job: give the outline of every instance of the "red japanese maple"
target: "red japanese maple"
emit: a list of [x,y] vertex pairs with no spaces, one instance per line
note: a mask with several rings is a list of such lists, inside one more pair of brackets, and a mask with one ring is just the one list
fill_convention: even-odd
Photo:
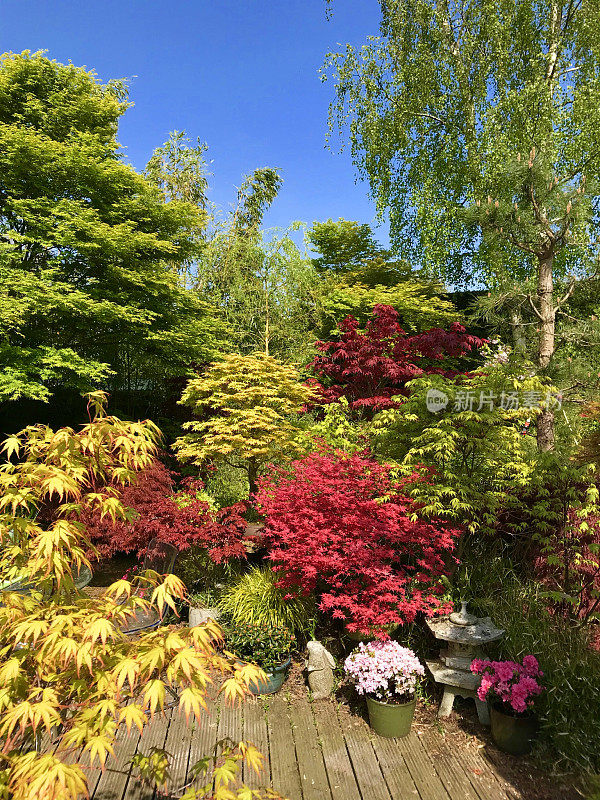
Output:
[[435,373],[453,377],[457,372],[456,360],[483,346],[485,340],[467,333],[462,325],[455,323],[447,330],[436,328],[416,335],[407,335],[400,325],[398,314],[392,306],[376,305],[364,333],[359,331],[359,322],[350,315],[339,324],[341,335],[337,341],[317,341],[316,346],[320,352],[310,365],[314,373],[324,380],[324,385],[313,378],[311,384],[319,392],[322,403],[336,402],[343,396],[347,398],[351,407],[378,410],[393,407],[392,396],[405,393],[405,385],[409,380],[427,373]]
[[[561,614],[570,619],[576,618],[584,622],[590,622],[600,611],[600,515],[593,512],[583,519],[579,517],[576,508],[571,508],[564,526],[558,526],[544,538],[543,546],[534,561],[536,576],[549,590],[548,600],[554,613]],[[582,531],[582,522],[586,523]]]
[[440,577],[446,572],[444,557],[452,550],[458,531],[438,521],[411,520],[415,505],[392,480],[389,467],[357,454],[350,456],[337,451],[312,454],[262,478],[257,498],[258,507],[266,518],[264,533],[269,555],[284,587],[318,595],[320,609],[334,618],[344,620],[349,630],[366,633],[374,628],[413,621],[418,611],[430,616],[445,609],[441,599]]
[[216,561],[245,556],[244,536],[247,523],[243,516],[247,506],[241,503],[222,509],[215,516],[206,502],[197,496],[204,486],[199,480],[189,479],[184,482],[185,494],[176,496],[174,476],[161,462],[155,461],[153,465],[140,473],[135,482],[120,489],[119,494],[123,505],[135,512],[135,518],[128,522],[119,520],[114,522],[108,517],[100,519],[99,515],[86,512],[82,518],[92,541],[102,557],[110,557],[116,552],[128,552],[143,553],[152,539],[170,543],[183,551],[194,545],[208,548],[210,556]]

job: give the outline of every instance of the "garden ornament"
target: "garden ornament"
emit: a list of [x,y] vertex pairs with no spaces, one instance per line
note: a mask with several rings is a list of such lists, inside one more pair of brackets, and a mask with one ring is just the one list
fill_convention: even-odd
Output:
[[322,643],[316,640],[312,640],[307,643],[308,657],[306,663],[306,667],[308,675],[308,683],[314,699],[323,699],[328,697],[333,693],[334,681],[333,670],[335,667],[335,659]]

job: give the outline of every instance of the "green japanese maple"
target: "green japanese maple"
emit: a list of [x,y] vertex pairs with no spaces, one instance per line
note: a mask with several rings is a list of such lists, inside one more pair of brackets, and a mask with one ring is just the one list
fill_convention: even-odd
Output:
[[191,408],[197,418],[184,424],[187,433],[174,444],[179,457],[201,466],[208,461],[223,462],[245,470],[248,476],[250,494],[255,494],[258,472],[269,461],[288,458],[300,449],[299,430],[293,419],[313,397],[313,392],[301,382],[294,366],[281,364],[274,357],[258,353],[245,356],[232,354],[210,365],[203,375],[189,381],[180,402]]
[[[410,489],[424,516],[444,518],[463,525],[472,532],[491,532],[498,529],[502,515],[521,506],[523,497],[535,485],[544,483],[536,478],[538,454],[534,438],[531,434],[537,416],[547,407],[554,408],[558,399],[537,376],[523,377],[503,365],[486,364],[481,370],[451,378],[440,375],[430,375],[408,382],[410,394],[399,407],[383,411],[376,417],[373,427],[376,452],[387,458],[396,459],[402,473],[421,472],[424,480],[412,482]],[[436,399],[443,401],[438,407],[431,401]]]
[[26,397],[47,401],[56,385],[77,390],[102,382],[110,388],[145,388],[169,375],[184,373],[190,361],[213,357],[217,329],[200,297],[184,292],[171,265],[191,258],[205,217],[197,205],[178,198],[167,201],[161,190],[124,162],[116,137],[118,121],[128,107],[126,86],[118,81],[100,82],[93,72],[47,59],[42,53],[5,54],[0,60],[0,367],[0,401]]

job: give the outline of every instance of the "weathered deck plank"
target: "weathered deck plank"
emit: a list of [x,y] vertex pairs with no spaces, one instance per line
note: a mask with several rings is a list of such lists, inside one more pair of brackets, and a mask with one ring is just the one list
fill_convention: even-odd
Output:
[[296,749],[296,754],[301,783],[303,800],[330,800],[331,796],[327,775],[311,706],[308,700],[305,696],[304,698],[295,698],[289,710]]
[[422,800],[456,800],[450,797],[421,744],[418,736],[413,729],[409,735],[397,740],[398,748],[404,757],[406,764]]
[[[308,698],[295,696],[290,702],[281,693],[267,698],[249,698],[240,706],[232,707],[214,699],[208,699],[208,709],[199,724],[193,720],[188,721],[176,709],[154,719],[141,738],[135,728],[129,733],[123,725],[118,731],[114,757],[110,757],[104,770],[94,769],[89,772],[89,789],[92,800],[150,800],[156,794],[131,774],[129,763],[135,752],[149,753],[153,746],[164,747],[171,756],[172,789],[177,790],[192,782],[191,767],[201,757],[215,754],[217,741],[224,738],[252,741],[265,756],[265,771],[259,776],[244,765],[242,778],[252,788],[271,786],[290,800],[518,800],[528,795],[507,782],[487,754],[472,746],[465,746],[456,751],[434,727],[416,725],[410,735],[402,739],[384,739],[374,734],[363,719],[332,701],[309,702]],[[78,762],[86,770],[87,757],[82,754]],[[204,777],[192,781],[198,786],[206,782]]]
[[255,745],[265,758],[263,771],[259,775],[251,768],[244,764],[243,775],[245,783],[253,789],[269,786],[271,782],[271,775],[269,757],[268,736],[264,702],[261,698],[252,697],[245,700],[243,710],[243,734],[245,740]]
[[186,719],[185,714],[174,708],[172,714],[165,744],[165,749],[170,758],[171,785],[175,794],[177,789],[183,787],[186,782],[193,730],[191,722]]
[[410,773],[396,740],[377,736],[372,739],[372,744],[391,795],[394,800],[420,800],[420,794]]
[[445,788],[451,798],[458,797],[465,800],[482,800],[459,761],[448,747],[442,735],[432,727],[421,732],[419,739],[427,755]]
[[[139,730],[133,728],[129,733],[124,725],[118,730],[114,748],[115,757],[108,759],[105,769],[100,773],[95,787],[89,786],[90,795],[96,800],[121,800],[130,774],[130,762],[137,749],[140,738]],[[84,762],[82,758],[82,766],[85,770]]]
[[287,700],[280,694],[268,697],[267,723],[269,742],[269,754],[273,787],[289,800],[302,800],[301,782],[296,759],[295,746],[292,730],[287,708]]
[[[150,755],[153,748],[164,748],[170,725],[173,711],[168,710],[163,714],[157,716],[144,732],[143,736],[139,739],[138,752],[144,755]],[[136,775],[130,773],[123,796],[123,800],[152,800],[154,793],[154,788],[146,784]],[[96,796],[94,800],[99,800]]]
[[218,733],[217,737],[218,741],[226,740],[226,744],[236,744],[242,741],[242,704],[235,704],[227,703],[222,700],[220,705],[220,709],[218,727]]
[[195,721],[189,723],[193,726],[186,779],[186,783],[191,783],[197,787],[205,784],[205,775],[192,776],[191,771],[198,760],[206,756],[214,757],[218,736],[218,723],[220,712],[219,700],[214,699],[207,699],[207,710],[199,722]]
[[356,778],[363,800],[390,800],[391,796],[371,742],[371,733],[368,727],[360,717],[346,714],[343,724],[344,734],[348,752],[353,766]]
[[329,783],[329,789],[333,800],[360,800],[361,796],[347,750],[344,738],[334,706],[328,701],[315,701],[313,709]]
[[482,800],[504,800],[521,798],[521,793],[511,787],[506,789],[503,783],[485,755],[478,751],[468,748],[461,752],[460,760],[470,781]]

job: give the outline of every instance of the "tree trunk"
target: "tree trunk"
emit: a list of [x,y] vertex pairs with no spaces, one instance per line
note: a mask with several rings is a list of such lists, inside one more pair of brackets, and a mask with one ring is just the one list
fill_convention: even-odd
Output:
[[[555,348],[555,312],[553,296],[553,266],[554,252],[550,250],[540,255],[538,259],[538,306],[540,317],[539,333],[538,366],[544,371],[550,364]],[[543,410],[537,420],[537,439],[538,449],[542,451],[552,450],[554,446],[554,412],[549,408]]]
[[519,309],[512,309],[510,316],[510,323],[512,331],[513,345],[515,353],[522,357],[526,357],[527,345],[521,313]]
[[249,494],[251,498],[256,494],[257,490],[258,465],[254,458],[250,458],[248,462],[248,470],[249,490]]
[[269,298],[267,293],[265,297],[265,355],[269,356],[270,330],[270,317]]

